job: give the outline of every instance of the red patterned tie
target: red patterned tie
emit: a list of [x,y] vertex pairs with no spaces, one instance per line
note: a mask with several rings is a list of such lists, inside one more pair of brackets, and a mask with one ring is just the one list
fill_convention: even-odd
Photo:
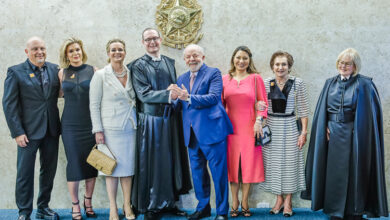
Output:
[[190,80],[190,91],[191,93],[192,89],[195,79],[196,75],[195,77],[195,73],[191,73]]

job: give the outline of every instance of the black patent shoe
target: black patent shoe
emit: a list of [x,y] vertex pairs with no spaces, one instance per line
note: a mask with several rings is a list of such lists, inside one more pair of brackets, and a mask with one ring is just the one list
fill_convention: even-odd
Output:
[[21,214],[19,215],[17,220],[31,220],[29,216]]
[[159,213],[158,213],[151,211],[147,211],[144,215],[144,220],[158,220],[159,218]]
[[227,220],[228,219],[227,215],[217,215],[215,218],[215,220]]
[[[72,207],[72,212],[71,210],[72,220],[81,220],[83,219],[80,211],[78,212],[74,212],[73,210],[73,206]],[[72,202],[72,205],[78,205],[79,205],[79,201],[75,202]]]
[[204,209],[200,211],[196,211],[192,214],[187,217],[190,220],[196,220],[207,217],[211,216],[211,209],[209,205],[204,208]]
[[59,215],[54,211],[48,207],[44,208],[38,208],[37,211],[36,215],[36,219],[55,220],[59,220]]
[[176,207],[164,210],[164,212],[172,214],[177,216],[181,216],[186,217],[188,215],[185,211],[181,210],[178,207],[174,206]]
[[[91,197],[86,197],[84,194],[84,205],[83,203],[84,207],[85,213],[86,214],[88,218],[97,218],[97,216],[95,212],[93,211],[92,206],[86,206],[85,200],[90,200],[93,198]],[[88,212],[87,209],[90,209]]]

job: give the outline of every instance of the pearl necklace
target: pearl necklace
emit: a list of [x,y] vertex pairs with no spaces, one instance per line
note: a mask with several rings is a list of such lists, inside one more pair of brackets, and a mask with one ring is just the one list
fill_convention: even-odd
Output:
[[279,86],[284,86],[286,83],[288,79],[287,78],[284,82],[279,82],[277,79],[276,82]]
[[126,70],[123,70],[122,73],[118,73],[114,71],[114,75],[119,78],[123,78],[126,74],[127,73]]

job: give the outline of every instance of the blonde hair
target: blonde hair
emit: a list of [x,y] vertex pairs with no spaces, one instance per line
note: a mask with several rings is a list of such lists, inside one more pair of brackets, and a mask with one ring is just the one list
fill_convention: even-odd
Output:
[[[106,52],[109,53],[110,51],[110,45],[113,43],[121,43],[123,46],[125,54],[126,52],[126,46],[124,40],[118,38],[114,38],[114,39],[109,40],[106,45]],[[109,64],[111,60],[109,59],[111,58],[108,58],[108,62]]]
[[71,38],[66,39],[62,45],[60,49],[60,61],[59,59],[60,67],[63,68],[67,68],[70,66],[70,62],[67,56],[67,49],[69,45],[77,43],[80,47],[82,52],[82,60],[83,64],[87,61],[88,57],[85,51],[83,46],[83,42],[81,40],[74,37],[69,37]]
[[336,63],[336,69],[338,69],[339,63],[341,59],[345,57],[349,57],[352,61],[355,67],[355,72],[354,70],[353,76],[357,75],[361,69],[361,59],[359,54],[356,49],[352,48],[347,48],[339,54]]

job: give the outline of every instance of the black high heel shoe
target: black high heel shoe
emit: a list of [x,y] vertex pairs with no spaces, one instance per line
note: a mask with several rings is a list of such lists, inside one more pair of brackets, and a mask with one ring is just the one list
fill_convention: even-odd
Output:
[[[73,210],[73,206],[72,207],[72,212],[71,210],[72,220],[81,220],[83,219],[80,211],[78,212],[74,212]],[[72,205],[78,205],[79,205],[79,201],[75,202],[76,203],[72,202]],[[72,215],[76,214],[78,215],[74,216]]]
[[[88,218],[97,218],[97,217],[96,213],[92,210],[92,206],[88,207],[86,206],[85,202],[86,198],[87,200],[91,200],[93,198],[91,197],[86,197],[84,194],[84,208],[85,214],[86,214]],[[90,207],[91,211],[87,211],[87,209],[89,209]]]

